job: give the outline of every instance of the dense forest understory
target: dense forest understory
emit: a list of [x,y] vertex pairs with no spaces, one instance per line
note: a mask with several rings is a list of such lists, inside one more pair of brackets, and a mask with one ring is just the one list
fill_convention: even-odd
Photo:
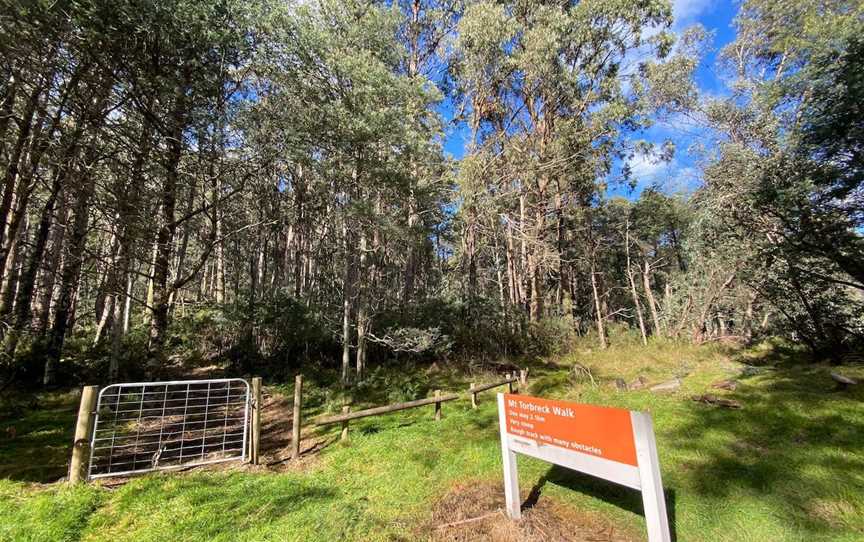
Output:
[[[214,375],[263,377],[271,401],[287,400],[295,374],[305,375],[311,414],[425,398],[437,389],[464,393],[468,383],[491,378],[496,367],[531,367],[530,394],[651,411],[656,421],[667,498],[679,540],[859,540],[864,532],[862,389],[854,381],[864,376],[864,6],[858,1],[742,0],[723,44],[716,30],[675,20],[681,4],[667,0],[114,0],[0,0],[0,428],[0,540],[205,539],[456,540],[467,533],[448,524],[495,511],[500,464],[494,403],[487,399],[478,411],[457,400],[437,424],[414,412],[361,422],[349,445],[333,444],[326,430],[301,462],[138,478],[114,489],[47,485],[65,476],[80,386]],[[534,518],[517,529],[497,516],[481,527],[481,540],[642,539],[639,498],[527,460],[522,487],[536,486]],[[670,394],[622,388],[639,376],[653,383],[679,378]],[[709,393],[741,409],[689,400]],[[722,379],[736,381],[737,390],[710,387]],[[854,382],[834,391],[837,376]],[[582,531],[554,531],[569,523]]]

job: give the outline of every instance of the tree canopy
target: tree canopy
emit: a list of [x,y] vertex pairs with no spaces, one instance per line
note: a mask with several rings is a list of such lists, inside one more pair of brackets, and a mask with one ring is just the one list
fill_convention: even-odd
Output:
[[[564,347],[573,336],[591,334],[603,348],[620,333],[702,342],[782,335],[836,361],[864,341],[864,160],[862,156],[863,16],[859,3],[749,0],[740,5],[735,39],[720,52],[720,66],[729,77],[729,93],[702,96],[694,78],[710,36],[701,27],[675,32],[668,0],[585,0],[577,2],[462,0],[337,1],[221,0],[206,3],[178,0],[17,2],[0,2],[0,220],[0,316],[3,347],[0,384],[48,385],[84,377],[157,376],[182,359],[221,361],[282,374],[306,362],[338,368],[345,383],[361,378],[373,360],[546,353]],[[622,198],[616,189],[644,182],[629,164],[634,157],[661,163],[677,151],[671,143],[642,138],[656,120],[679,114],[696,119],[719,142],[700,156],[701,186],[687,195],[652,186]],[[443,148],[455,126],[467,133],[464,155],[452,157]]]

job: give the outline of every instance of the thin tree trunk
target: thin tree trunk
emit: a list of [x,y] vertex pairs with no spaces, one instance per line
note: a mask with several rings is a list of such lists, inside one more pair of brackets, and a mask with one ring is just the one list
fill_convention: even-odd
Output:
[[256,268],[257,272],[257,279],[259,298],[263,298],[265,294],[264,289],[265,289],[267,272],[267,257],[269,240],[265,235],[263,242],[259,242],[257,253],[257,264]]
[[464,229],[464,248],[467,260],[467,275],[468,279],[467,286],[467,297],[470,301],[477,297],[478,279],[476,255],[477,251],[476,232],[476,218],[474,208],[469,206],[466,210],[466,225]]
[[523,306],[523,311],[528,309],[529,285],[525,282],[528,280],[527,273],[530,267],[528,259],[527,230],[527,205],[526,196],[523,192],[519,197],[520,205],[519,230],[520,242],[520,261],[518,266],[520,277],[518,285],[520,293],[520,302]]
[[652,290],[650,277],[651,275],[651,267],[646,256],[646,258],[644,262],[642,274],[643,282],[643,286],[652,318],[655,334],[660,335],[662,332],[656,301]]
[[14,319],[5,341],[4,349],[8,356],[14,356],[20,335],[30,322],[30,309],[37,275],[49,239],[54,209],[61,187],[60,181],[56,177],[42,212],[39,225],[36,235],[34,246],[20,280],[15,307]]
[[37,298],[34,311],[36,315],[35,320],[35,331],[40,335],[45,333],[49,326],[54,305],[56,280],[63,263],[63,247],[65,243],[65,236],[68,229],[69,211],[69,203],[65,192],[62,188],[59,197],[59,207],[56,217],[49,233],[49,247],[46,256],[46,263],[41,273],[41,278],[37,277]]
[[[20,163],[22,159],[33,128],[33,120],[39,104],[39,98],[43,89],[41,85],[37,85],[30,94],[26,107],[19,124],[18,136],[7,166],[2,197],[0,201],[0,246],[4,246],[8,237],[13,237],[8,233],[10,214],[16,190],[16,185],[20,168]],[[0,256],[0,266],[5,262],[6,256],[5,251]]]
[[[85,165],[82,174],[84,178],[78,193],[74,210],[73,228],[65,255],[61,279],[60,293],[53,325],[50,334],[50,340],[43,380],[45,386],[54,385],[54,366],[60,357],[73,310],[80,272],[83,263],[84,251],[89,220],[89,205],[94,189],[95,178],[88,172],[89,167]],[[90,165],[96,156],[92,146],[86,164]]]
[[353,290],[353,276],[352,272],[353,260],[353,244],[351,241],[351,233],[348,224],[348,220],[346,215],[343,227],[344,251],[343,285],[343,306],[342,339],[342,381],[343,385],[347,385],[349,376],[350,360],[351,326],[351,321]]
[[543,296],[543,278],[542,255],[537,253],[542,250],[543,244],[543,235],[545,228],[545,210],[542,205],[538,205],[535,211],[535,217],[533,246],[528,255],[529,267],[529,278],[531,290],[530,315],[531,322],[537,322],[542,318],[543,314],[544,301]]
[[360,249],[359,266],[357,280],[357,331],[356,376],[357,382],[361,381],[365,371],[366,355],[366,337],[368,329],[368,313],[367,304],[368,302],[366,289],[369,281],[366,274],[368,259],[368,251],[366,231],[360,233]]
[[499,244],[499,240],[496,226],[493,219],[492,230],[495,244],[493,249],[495,269],[498,287],[499,301],[502,313],[506,314],[508,307],[508,297],[505,293],[505,288],[504,271],[502,270],[501,253],[501,248]]
[[596,272],[593,255],[592,254],[592,259],[590,271],[593,296],[595,308],[596,324],[601,348],[605,350],[608,346],[605,329],[605,316],[603,312],[596,278]]
[[754,334],[754,305],[757,298],[757,294],[753,292],[748,295],[744,323],[744,335],[745,339],[748,343],[752,341]]
[[519,294],[518,284],[519,280],[518,273],[516,266],[516,255],[514,249],[513,235],[511,219],[508,217],[507,221],[505,250],[507,265],[509,299],[513,305],[521,305],[521,300]]
[[26,239],[29,234],[29,220],[25,219],[25,223],[24,230],[17,233],[13,238],[9,239],[10,243],[9,251],[7,257],[6,273],[3,277],[2,284],[0,287],[0,314],[5,320],[13,308],[21,271],[19,264],[21,253],[20,247],[23,240],[26,244]]
[[629,226],[629,219],[626,224],[625,241],[626,267],[629,284],[640,331],[643,345],[647,345],[647,335],[640,301],[636,287],[631,264],[630,249]]
[[[93,343],[94,347],[100,343],[105,330],[109,324],[114,313],[114,307],[116,300],[120,294],[118,291],[121,287],[119,282],[118,273],[118,264],[120,256],[120,244],[119,237],[116,233],[112,232],[110,246],[110,258],[105,267],[105,277],[99,289],[101,301],[97,298],[96,310],[94,312],[98,317],[96,330],[94,336]],[[119,223],[119,215],[114,219]]]
[[[408,243],[404,274],[404,281],[402,298],[405,303],[410,302],[414,294],[417,263],[417,255],[418,249],[416,236],[414,231],[419,221],[419,215],[417,211],[417,200],[412,186],[408,200],[408,218],[407,222],[408,234]],[[416,163],[412,165],[412,182],[416,182],[418,169]]]
[[135,278],[135,274],[129,273],[127,281],[126,296],[123,319],[123,334],[128,334],[130,328],[131,310],[132,293],[134,289]]
[[563,259],[564,249],[564,236],[563,203],[561,194],[559,189],[555,196],[556,228],[556,256],[555,260],[557,267],[556,302],[558,314],[563,314],[563,300],[567,282],[564,271]]
[[293,281],[294,285],[294,296],[299,299],[304,294],[306,278],[307,261],[310,257],[308,251],[306,240],[307,232],[310,232],[306,223],[305,208],[305,185],[304,170],[301,164],[297,166],[295,177],[295,219],[296,221],[294,245],[296,247],[294,253]]
[[[216,303],[220,305],[226,303],[225,288],[226,290],[225,269],[224,243],[220,242],[216,247],[215,270],[215,280],[214,282]],[[214,209],[217,239],[222,239],[222,223],[218,209]]]
[[155,264],[157,256],[158,246],[158,240],[154,239],[153,245],[149,262],[147,277],[148,277],[146,295],[145,320],[149,325],[152,321],[152,308],[154,305],[154,282]]

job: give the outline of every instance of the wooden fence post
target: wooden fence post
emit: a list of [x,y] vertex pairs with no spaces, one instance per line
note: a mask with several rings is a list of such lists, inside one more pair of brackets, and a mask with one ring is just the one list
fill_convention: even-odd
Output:
[[[436,421],[440,421],[441,417],[442,404],[440,401],[436,401],[438,402],[435,402],[435,419]],[[436,398],[440,398],[441,394],[441,390],[435,390],[434,394]]]
[[292,459],[298,459],[300,455],[301,425],[302,395],[302,375],[297,374],[295,378],[294,400],[292,422]]
[[[350,421],[346,420],[342,422],[342,428],[340,440],[345,442],[348,438],[348,434],[349,422]],[[346,414],[350,412],[350,406],[346,405],[342,407],[342,414]]]
[[475,383],[471,383],[469,391],[470,391],[471,403],[473,409],[477,409],[477,394],[473,391],[475,387]]
[[512,394],[513,392],[513,383],[511,379],[512,378],[512,374],[507,372],[506,376],[508,388],[508,392]]
[[95,386],[85,386],[82,391],[74,437],[72,454],[68,479],[70,483],[78,483],[86,480],[90,457],[90,438],[93,427],[93,423],[99,387]]
[[262,381],[261,377],[253,377],[252,382],[252,425],[250,462],[254,465],[259,465],[260,441],[260,433],[262,401]]

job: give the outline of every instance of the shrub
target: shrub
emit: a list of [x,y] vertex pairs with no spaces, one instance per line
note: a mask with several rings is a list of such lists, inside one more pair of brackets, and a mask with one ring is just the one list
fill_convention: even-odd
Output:
[[337,340],[328,332],[329,328],[321,315],[289,295],[280,291],[269,297],[251,302],[247,299],[225,305],[205,305],[187,317],[177,319],[172,329],[171,342],[175,348],[182,350],[184,359],[211,362],[218,360],[228,361],[242,372],[256,372],[280,378],[286,377],[306,359],[319,361],[335,360],[339,345]]

